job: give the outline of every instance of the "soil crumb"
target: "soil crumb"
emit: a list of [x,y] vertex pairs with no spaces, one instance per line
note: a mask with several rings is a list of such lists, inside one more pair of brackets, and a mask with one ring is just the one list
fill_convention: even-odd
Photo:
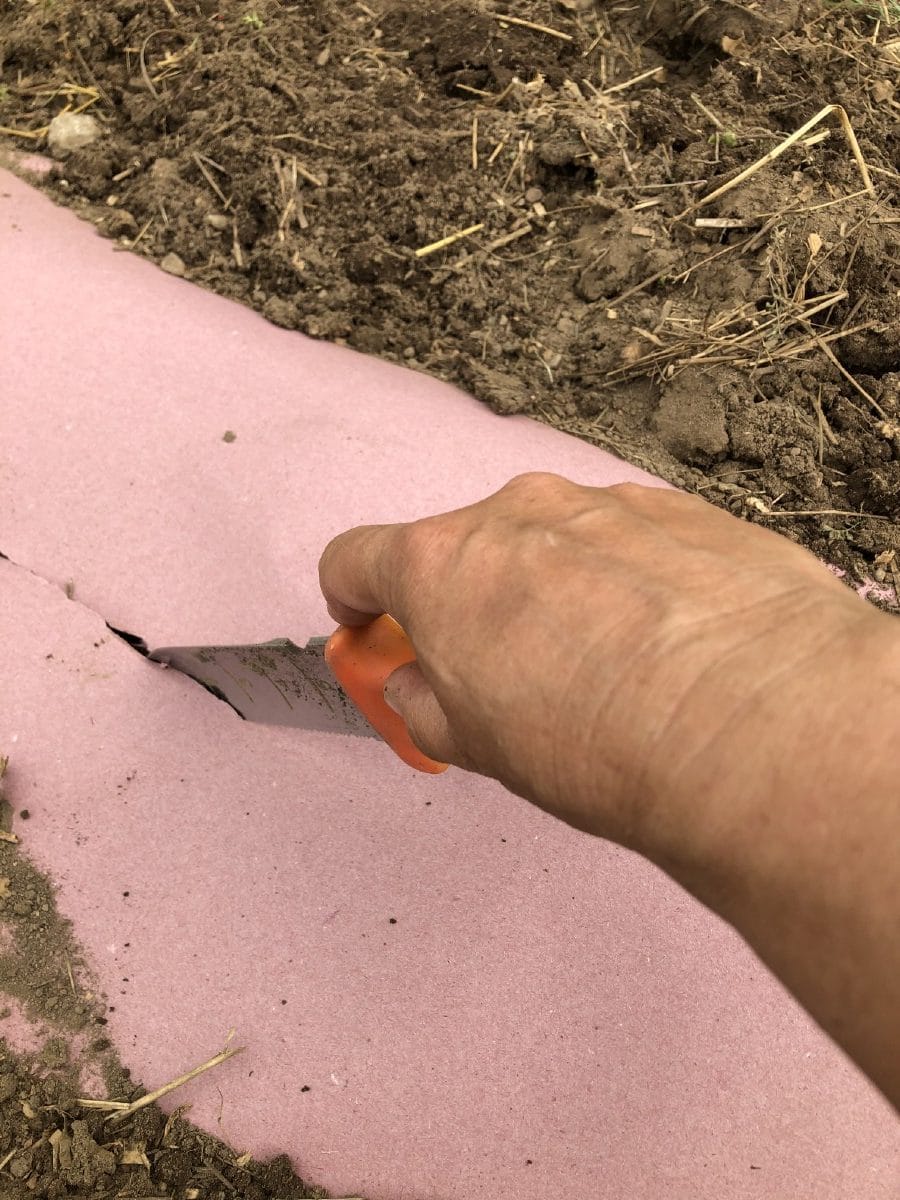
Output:
[[[169,1117],[154,1103],[113,1124],[114,1111],[95,1106],[100,1099],[131,1103],[147,1093],[133,1081],[104,1032],[106,1004],[97,990],[69,922],[57,911],[52,885],[26,858],[9,827],[11,812],[5,799],[7,759],[0,758],[0,1001],[7,1004],[0,1014],[0,1025],[16,1020],[16,1039],[0,1036],[0,1198],[18,1200],[34,1197],[110,1200],[115,1197],[171,1197],[175,1200],[302,1200],[325,1197],[325,1191],[308,1186],[296,1175],[286,1155],[264,1163],[234,1151],[186,1121],[178,1111]],[[34,1042],[34,1049],[22,1049],[22,1042]]]
[[[0,140],[29,151],[46,147],[50,122],[64,110],[92,115],[95,123],[52,143],[59,161],[46,186],[118,242],[170,271],[256,308],[275,323],[403,363],[463,386],[501,413],[525,412],[619,455],[752,521],[768,524],[846,570],[850,583],[875,576],[891,585],[900,544],[900,247],[897,103],[900,27],[885,20],[896,6],[820,0],[772,0],[764,5],[682,0],[626,5],[610,0],[511,0],[499,10],[481,0],[387,0],[375,7],[327,0],[222,4],[200,0],[113,0],[109,5],[6,3],[0,3]],[[726,186],[762,161],[739,187]],[[785,151],[784,140],[809,126]]]

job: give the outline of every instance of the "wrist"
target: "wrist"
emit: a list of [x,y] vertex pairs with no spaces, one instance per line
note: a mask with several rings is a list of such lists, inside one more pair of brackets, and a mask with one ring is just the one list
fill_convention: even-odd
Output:
[[719,793],[719,807],[713,809],[715,836],[697,840],[706,856],[680,856],[675,864],[660,862],[690,891],[730,923],[808,1010],[895,1103],[900,1102],[900,1034],[896,1017],[900,1004],[900,962],[896,938],[900,884],[900,810],[895,797],[898,760],[896,729],[900,713],[900,625],[871,609],[864,620],[850,622],[841,641],[832,641],[823,657],[823,670],[792,698],[796,706],[789,711],[774,704],[767,750],[752,762],[761,783]]
[[839,597],[830,607],[815,605],[791,617],[775,612],[771,635],[747,638],[742,651],[726,654],[703,688],[710,701],[692,706],[684,701],[648,781],[651,801],[641,806],[648,820],[641,828],[641,851],[692,886],[732,892],[736,879],[767,881],[784,872],[790,875],[800,856],[822,852],[817,840],[831,838],[852,809],[852,797],[884,785],[896,769],[895,734],[900,707],[900,623],[850,598]]

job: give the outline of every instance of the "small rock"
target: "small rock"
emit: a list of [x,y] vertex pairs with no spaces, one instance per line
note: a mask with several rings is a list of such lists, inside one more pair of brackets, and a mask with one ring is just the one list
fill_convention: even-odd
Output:
[[137,233],[138,227],[136,220],[127,210],[119,209],[108,216],[104,222],[103,229],[109,236],[114,238],[126,236],[130,237]]
[[161,157],[153,161],[149,168],[148,175],[156,182],[169,182],[179,179],[179,172],[177,160]]
[[32,1164],[30,1155],[24,1153],[13,1158],[8,1167],[9,1172],[12,1177],[16,1179],[23,1179],[30,1173]]
[[90,145],[100,137],[103,128],[95,118],[85,113],[78,114],[69,112],[63,112],[54,117],[49,126],[47,135],[48,147],[55,158],[62,158],[75,151]]
[[208,213],[205,218],[206,223],[215,230],[223,231],[229,228],[230,224],[229,218],[223,214],[215,213]]
[[162,270],[171,275],[178,277],[183,277],[186,272],[186,267],[184,261],[174,252],[167,253],[159,264]]
[[544,194],[541,188],[534,186],[536,187],[531,187],[525,192],[524,197],[525,201],[529,204],[536,204],[542,200]]
[[235,432],[231,430],[227,430],[223,435],[222,440],[226,443],[232,443],[236,440],[237,436]]
[[48,1039],[41,1052],[41,1056],[45,1065],[52,1069],[64,1067],[68,1061],[69,1055],[68,1046],[64,1038],[58,1037]]

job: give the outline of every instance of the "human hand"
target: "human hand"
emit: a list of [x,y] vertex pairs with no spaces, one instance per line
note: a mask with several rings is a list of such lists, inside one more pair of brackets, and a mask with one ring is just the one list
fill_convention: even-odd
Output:
[[335,538],[323,555],[319,576],[333,618],[357,625],[386,610],[405,626],[419,661],[392,676],[385,695],[407,722],[414,741],[430,756],[497,778],[508,787],[577,826],[663,859],[697,851],[695,826],[714,797],[717,809],[705,812],[711,834],[723,820],[723,798],[767,788],[778,765],[772,752],[801,738],[809,696],[821,703],[829,654],[851,649],[878,618],[810,555],[773,533],[747,525],[701,501],[674,491],[625,485],[603,489],[582,487],[555,476],[532,473],[515,479],[494,496],[458,511],[403,525],[359,528]]
[[811,555],[784,539],[674,491],[634,487],[586,488],[549,475],[526,475],[479,504],[411,524],[361,528],[337,537],[324,552],[319,573],[332,617],[356,625],[386,610],[405,626],[419,658],[390,677],[385,693],[425,753],[495,778],[578,828],[616,840],[654,860],[737,929],[808,1009],[900,1108],[900,872],[896,732],[900,709],[900,636],[897,622],[864,604]]

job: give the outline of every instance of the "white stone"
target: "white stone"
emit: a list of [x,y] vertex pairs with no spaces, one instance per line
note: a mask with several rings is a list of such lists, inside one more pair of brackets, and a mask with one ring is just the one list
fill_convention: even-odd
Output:
[[182,259],[175,252],[170,252],[163,257],[159,264],[162,270],[172,275],[179,277],[184,277],[186,270],[186,266]]
[[79,114],[68,112],[63,112],[54,117],[49,126],[47,136],[49,149],[55,157],[63,157],[96,141],[101,135],[102,127],[95,118],[85,113]]

